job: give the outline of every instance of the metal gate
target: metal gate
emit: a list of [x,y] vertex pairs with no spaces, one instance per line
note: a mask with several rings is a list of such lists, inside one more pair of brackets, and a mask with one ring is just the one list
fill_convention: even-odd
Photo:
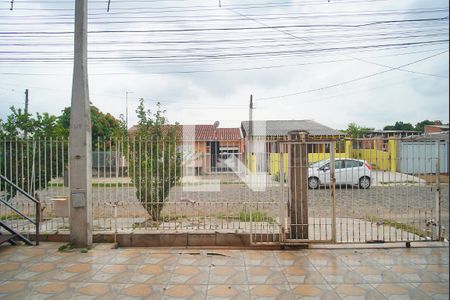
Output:
[[[334,143],[327,141],[307,141],[300,135],[297,140],[293,140],[282,143],[282,155],[287,155],[287,171],[282,173],[282,181],[286,181],[287,185],[287,196],[283,200],[282,206],[283,215],[281,219],[284,220],[284,233],[281,242],[284,244],[321,243],[330,243],[336,241],[335,194]],[[321,168],[321,174],[315,172],[310,166],[317,166]],[[311,190],[311,186],[316,187]]]
[[[402,139],[389,139],[389,144],[382,147],[376,139],[312,139],[303,134],[294,134],[288,140],[279,141],[275,162],[267,157],[268,173],[277,178],[278,199],[279,205],[271,204],[275,211],[267,212],[267,216],[278,211],[279,215],[263,221],[258,215],[250,218],[251,240],[253,244],[276,244],[289,245],[319,243],[373,243],[431,241],[441,240],[448,237],[448,200],[448,184],[441,185],[439,167],[443,154],[436,152],[430,159],[420,156],[408,157],[409,161],[414,160],[430,169],[435,166],[432,175],[419,173],[401,173],[401,167],[404,157],[396,154],[396,144],[402,143]],[[252,211],[257,213],[261,211],[250,206]]]

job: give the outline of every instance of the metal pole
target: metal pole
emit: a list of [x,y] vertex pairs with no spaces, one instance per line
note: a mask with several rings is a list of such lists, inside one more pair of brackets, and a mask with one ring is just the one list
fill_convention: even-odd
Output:
[[330,145],[330,188],[331,192],[332,210],[332,243],[336,243],[337,230],[336,227],[336,188],[335,167],[335,142],[331,142]]
[[300,131],[292,131],[288,133],[290,144],[289,172],[291,197],[290,206],[290,238],[298,240],[307,240],[309,235],[308,232],[309,227],[308,220],[308,161],[307,146],[306,142],[308,137],[308,133]]
[[436,206],[436,216],[435,214],[436,222],[436,229],[438,230],[437,235],[439,240],[441,240],[441,202],[441,196],[440,175],[440,141],[439,139],[435,141],[435,145],[436,165],[436,192],[435,196]]
[[[28,114],[29,102],[29,91],[27,88],[25,91],[25,104],[24,113],[27,120],[29,120]],[[26,129],[25,127],[24,135],[24,139],[27,139],[28,137],[27,127]]]
[[253,172],[253,107],[253,95],[250,95],[249,117],[249,128],[248,139],[249,143],[248,144],[249,160],[249,164],[250,176]]
[[126,117],[125,115],[126,119],[126,128],[128,131],[128,125],[129,127],[128,120],[128,96],[131,92],[132,93],[134,92],[126,91]]
[[74,65],[73,76],[70,128],[70,140],[69,144],[70,164],[70,240],[73,247],[90,247],[92,244],[92,189],[91,185],[92,179],[92,146],[89,93],[88,89],[87,58],[87,21],[88,13],[87,4],[88,0],[76,0],[75,7]]

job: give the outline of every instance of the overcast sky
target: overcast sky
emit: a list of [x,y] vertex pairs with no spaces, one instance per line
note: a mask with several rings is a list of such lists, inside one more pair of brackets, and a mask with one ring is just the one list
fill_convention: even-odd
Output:
[[[415,1],[363,0],[290,0],[221,0],[222,8],[217,0],[130,0],[124,1],[112,0],[110,12],[106,12],[107,0],[91,0],[89,4],[90,19],[89,30],[89,84],[91,101],[102,110],[117,117],[126,112],[126,91],[129,91],[129,126],[136,122],[135,111],[139,97],[144,98],[150,109],[160,100],[166,110],[169,120],[187,124],[211,124],[218,119],[222,127],[239,126],[241,120],[247,120],[250,94],[255,97],[255,119],[312,119],[336,129],[345,129],[350,121],[365,126],[379,128],[399,120],[414,123],[425,119],[449,121],[448,0]],[[0,2],[0,118],[5,118],[10,106],[23,107],[25,88],[30,89],[30,111],[59,114],[63,108],[70,105],[72,74],[74,1],[58,0],[16,0],[12,12],[9,1]]]

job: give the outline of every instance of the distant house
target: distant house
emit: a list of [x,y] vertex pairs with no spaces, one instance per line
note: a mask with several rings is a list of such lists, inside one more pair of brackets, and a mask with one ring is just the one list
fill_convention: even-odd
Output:
[[[269,120],[267,121],[253,121],[253,138],[258,139],[264,139],[266,143],[266,147],[265,152],[272,153],[277,153],[279,150],[279,144],[274,141],[278,140],[288,138],[288,133],[292,131],[297,131],[299,130],[308,132],[309,136],[313,138],[324,138],[343,137],[346,135],[339,131],[312,120]],[[243,136],[245,142],[247,142],[249,138],[249,129],[250,131],[249,121],[244,121],[240,123]],[[324,149],[317,149],[318,152]]]
[[[193,144],[195,148],[194,153],[189,156],[196,174],[205,174],[223,172],[231,171],[225,165],[221,164],[221,160],[227,158],[232,155],[240,159],[243,150],[243,146],[240,128],[217,128],[213,125],[167,125],[164,127],[176,127],[176,135],[179,145]],[[137,127],[133,126],[129,131],[130,134],[137,132]]]
[[[308,132],[309,136],[314,139],[335,138],[343,137],[346,135],[339,131],[319,123],[312,120],[270,120],[266,121],[252,121],[252,130],[253,148],[250,154],[249,148],[250,126],[249,120],[241,123],[241,129],[244,140],[244,151],[248,168],[249,166],[249,160],[252,156],[252,163],[250,167],[253,172],[268,172],[275,175],[279,170],[280,150],[280,145],[279,141],[287,139],[289,132],[294,131],[304,131]],[[330,150],[329,144],[312,144],[308,146],[309,161],[311,162],[323,159],[328,158]],[[336,147],[337,152],[345,152],[345,145]],[[284,158],[285,170],[287,167],[287,154]]]
[[434,125],[426,125],[424,128],[425,134],[435,134],[440,133],[449,132],[449,125],[444,125],[436,124]]
[[393,138],[399,138],[417,135],[421,134],[420,133],[419,131],[409,130],[376,130],[366,134],[366,136],[364,137],[371,138],[386,138],[384,139]]
[[221,163],[222,160],[233,156],[240,160],[243,149],[241,133],[239,128],[217,128],[213,125],[184,125],[180,127],[183,133],[180,133],[186,142],[190,142],[195,141],[195,150],[196,154],[195,163],[196,174],[203,174],[225,172],[230,171],[229,168]]

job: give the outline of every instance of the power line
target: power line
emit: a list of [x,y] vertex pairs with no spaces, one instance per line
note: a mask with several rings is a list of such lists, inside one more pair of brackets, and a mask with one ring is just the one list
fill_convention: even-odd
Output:
[[[230,31],[253,30],[261,30],[269,28],[272,29],[297,28],[328,28],[332,27],[339,28],[357,28],[385,24],[413,23],[420,22],[429,22],[436,21],[438,22],[448,20],[448,16],[436,18],[413,19],[401,20],[388,20],[357,24],[313,24],[291,25],[282,25],[270,26],[266,25],[257,27],[227,27],[205,28],[194,28],[172,29],[159,29],[137,30],[94,30],[87,32],[90,34],[115,33],[159,33],[182,32],[194,32],[217,31]],[[0,35],[62,35],[73,34],[73,31],[18,31],[14,32],[0,32]]]
[[362,80],[366,79],[386,73],[393,71],[397,69],[409,66],[432,58],[443,54],[448,52],[450,50],[445,50],[447,51],[440,52],[436,54],[402,65],[398,67],[378,72],[368,75],[345,81],[330,85],[318,88],[303,91],[287,94],[276,96],[259,98],[255,101],[266,101],[275,99],[279,99],[304,94],[320,91],[344,85]]
[[[312,43],[309,39],[305,39],[304,37],[298,37],[298,36],[280,29],[276,27],[268,25],[256,19],[248,17],[238,12],[236,12],[236,13],[253,21],[259,24],[261,24],[267,27],[278,31],[282,33],[292,37],[296,39],[300,39],[309,42],[313,44],[317,44],[313,42]],[[355,60],[361,61],[366,63],[380,66],[385,67],[390,69],[394,69],[392,67],[367,60],[359,59],[359,58],[344,54],[341,55],[346,56]],[[424,75],[434,76],[438,77],[436,75],[412,71],[398,68],[398,70],[406,72],[414,73]],[[395,20],[397,21],[392,21],[395,22],[401,22],[401,20]],[[230,10],[234,12],[236,11],[232,9],[231,9]],[[372,24],[377,23],[379,22],[372,22]],[[445,18],[448,19],[448,16]]]
[[[351,61],[354,59],[347,58],[342,59],[332,60],[325,60],[312,62],[296,63],[272,65],[267,66],[249,67],[232,68],[220,69],[198,70],[172,71],[155,71],[145,74],[153,74],[157,75],[168,74],[188,74],[201,73],[224,72],[249,71],[279,68],[283,68],[301,66],[326,64]],[[72,76],[72,72],[62,73],[34,73],[12,72],[0,72],[0,75],[15,76]],[[372,56],[367,58],[374,58],[391,57],[430,52],[434,52],[446,49],[448,48],[442,48],[440,49],[436,49],[417,51],[405,52],[396,54]],[[101,73],[90,73],[90,76],[99,76],[122,75],[136,75],[142,73],[136,72],[137,73],[121,72],[105,72]],[[436,77],[448,78],[447,76],[438,74],[426,74]]]

